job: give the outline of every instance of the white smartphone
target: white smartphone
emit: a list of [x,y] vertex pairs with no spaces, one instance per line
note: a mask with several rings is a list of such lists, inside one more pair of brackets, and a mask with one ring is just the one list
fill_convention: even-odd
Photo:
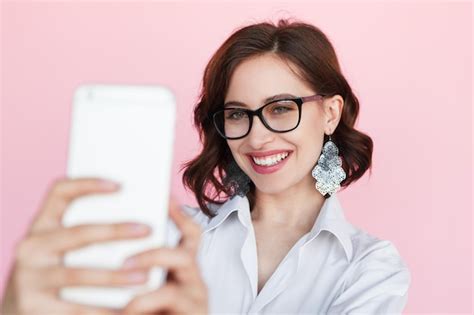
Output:
[[[167,88],[156,86],[104,85],[82,85],[76,89],[73,104],[67,172],[69,178],[98,177],[115,181],[121,184],[121,189],[115,193],[86,196],[75,200],[68,208],[63,217],[63,226],[94,223],[114,223],[130,221],[148,224],[154,229],[149,236],[143,238],[99,243],[66,253],[64,257],[65,266],[76,267],[118,269],[127,257],[147,249],[165,245],[168,216],[168,207],[174,136],[176,108],[174,95]],[[113,308],[122,308],[137,294],[158,288],[164,281],[165,273],[162,268],[152,268],[148,282],[144,285],[139,285],[116,287],[69,287],[61,289],[60,294],[62,299],[76,303]]]

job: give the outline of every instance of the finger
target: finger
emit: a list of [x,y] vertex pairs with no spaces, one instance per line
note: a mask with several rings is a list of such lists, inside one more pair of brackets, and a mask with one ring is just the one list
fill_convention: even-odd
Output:
[[40,211],[32,226],[31,232],[35,232],[59,226],[61,221],[61,218],[66,208],[75,199],[87,195],[95,193],[108,193],[115,192],[120,187],[111,185],[111,182],[98,178],[80,178],[76,179],[62,178],[53,182],[45,199],[42,203]]
[[158,313],[164,311],[170,311],[173,313],[184,313],[188,314],[192,313],[196,313],[197,309],[193,308],[189,298],[185,298],[177,286],[172,284],[166,284],[157,290],[143,295],[140,295],[132,299],[123,310],[124,314]]
[[56,242],[50,246],[56,251],[62,252],[80,248],[97,243],[102,242],[113,241],[136,238],[145,236],[151,234],[151,227],[144,224],[128,222],[126,223],[104,224],[94,224],[78,225],[53,232],[52,235],[57,234]]
[[201,235],[201,229],[199,225],[193,221],[190,217],[183,213],[180,207],[174,200],[170,200],[170,208],[169,214],[172,219],[175,223],[178,228],[181,232],[181,236],[180,245],[189,250],[195,255],[197,253],[200,241]]
[[[67,315],[119,315],[122,313],[117,310],[106,308],[89,306],[81,305],[60,300],[53,304],[50,310],[42,310],[41,314]],[[39,310],[34,310],[31,314],[40,314]]]
[[[116,224],[97,224],[79,225],[67,228],[61,228],[32,235],[20,243],[17,249],[17,259],[18,263],[23,265],[42,266],[55,265],[59,264],[61,255],[66,251],[75,249],[102,242],[125,239],[132,239],[148,235],[151,231],[150,227],[142,224],[132,223],[118,223]],[[30,259],[33,255],[36,259]]]
[[145,269],[125,270],[88,269],[82,268],[75,268],[56,267],[43,270],[40,275],[38,272],[31,272],[32,276],[31,277],[34,283],[38,283],[40,288],[50,289],[53,288],[59,288],[69,286],[102,286],[106,287],[113,286],[122,286],[142,284],[146,283],[148,279],[149,270]]
[[122,269],[127,270],[139,268],[141,269],[146,268],[150,268],[154,266],[159,266],[171,270],[176,278],[176,280],[182,283],[195,283],[200,285],[202,281],[197,263],[194,257],[188,250],[162,247],[154,249],[132,256],[125,261]]

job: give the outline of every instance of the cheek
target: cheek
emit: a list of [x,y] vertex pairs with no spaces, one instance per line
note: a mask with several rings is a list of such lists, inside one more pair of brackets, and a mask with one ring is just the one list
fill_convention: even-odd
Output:
[[227,144],[232,154],[233,155],[235,160],[238,160],[239,150],[240,145],[241,147],[242,141],[243,140],[233,140],[231,141],[227,140]]
[[292,143],[296,148],[296,156],[298,161],[305,164],[311,164],[317,160],[321,152],[324,138],[324,129],[321,122],[313,118],[314,119],[303,121],[303,117],[301,122],[297,129],[290,135],[292,136],[287,138],[287,141]]
[[324,133],[324,120],[323,113],[316,107],[311,107],[303,109],[302,113],[299,127],[297,129],[301,128],[307,130],[304,132],[311,134],[320,134]]

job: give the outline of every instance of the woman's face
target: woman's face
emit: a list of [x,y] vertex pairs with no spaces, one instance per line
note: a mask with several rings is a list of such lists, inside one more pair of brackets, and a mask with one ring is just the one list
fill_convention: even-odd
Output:
[[[269,130],[264,126],[258,117],[254,116],[251,132],[246,137],[236,140],[226,140],[236,162],[240,167],[251,179],[259,191],[271,194],[282,192],[296,185],[314,185],[314,180],[311,175],[312,168],[316,165],[322,149],[324,134],[332,134],[338,123],[343,103],[342,97],[337,95],[330,99],[305,102],[302,106],[301,120],[299,126],[294,130],[284,133],[276,133]],[[245,60],[237,66],[231,78],[225,102],[239,102],[243,105],[232,105],[232,107],[242,107],[254,110],[262,106],[267,98],[282,94],[280,98],[309,96],[317,94],[290,69],[288,64],[275,55],[269,53]],[[275,165],[266,165],[274,163],[280,159]]]

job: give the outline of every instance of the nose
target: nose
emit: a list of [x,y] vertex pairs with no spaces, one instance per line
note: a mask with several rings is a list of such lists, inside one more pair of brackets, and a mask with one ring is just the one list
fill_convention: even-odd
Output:
[[258,116],[254,116],[253,119],[252,127],[249,134],[247,136],[247,140],[249,143],[249,145],[257,149],[261,148],[267,143],[273,141],[275,134],[271,131],[267,129]]

